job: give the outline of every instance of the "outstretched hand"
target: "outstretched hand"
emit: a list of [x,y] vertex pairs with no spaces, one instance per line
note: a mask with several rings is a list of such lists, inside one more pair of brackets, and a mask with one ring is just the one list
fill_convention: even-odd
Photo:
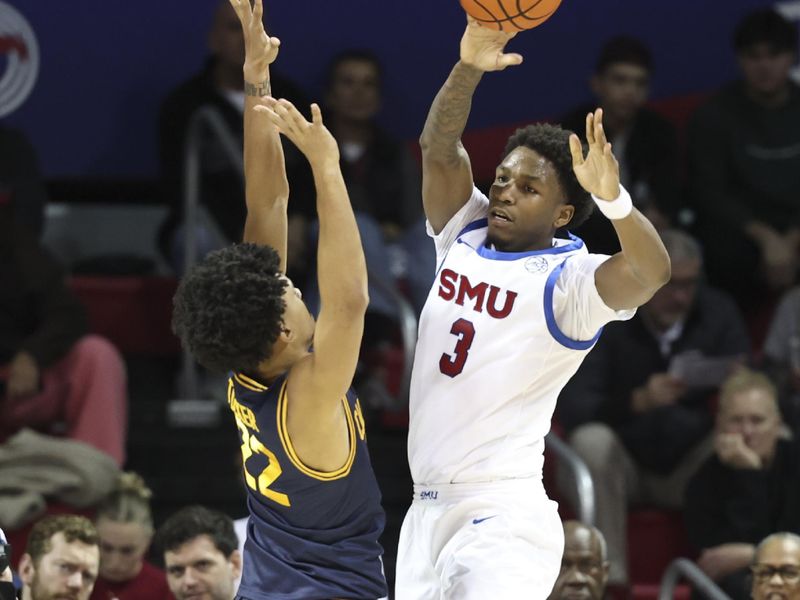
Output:
[[311,105],[312,122],[307,121],[290,101],[283,99],[277,100],[265,97],[263,105],[255,106],[254,110],[265,114],[274,125],[301,150],[308,160],[312,167],[331,163],[339,165],[339,152],[337,143],[330,131],[324,125],[320,109],[316,103]]
[[464,63],[482,71],[499,71],[511,66],[521,64],[523,59],[519,53],[503,53],[505,46],[516,34],[516,32],[509,33],[490,29],[482,26],[473,18],[468,16],[468,24],[461,40],[460,47],[460,59]]
[[268,36],[263,25],[263,0],[254,0],[252,8],[249,0],[229,0],[237,15],[242,25],[245,43],[245,60],[243,69],[245,82],[253,84],[261,84],[268,76],[268,67],[277,58],[280,42],[278,38]]
[[599,108],[593,113],[587,114],[586,123],[586,136],[589,148],[588,154],[584,158],[582,147],[578,136],[574,134],[570,136],[569,141],[573,164],[573,170],[579,182],[584,189],[598,198],[609,201],[614,200],[620,195],[620,188],[619,165],[611,150],[611,144],[607,141],[602,124],[603,110]]

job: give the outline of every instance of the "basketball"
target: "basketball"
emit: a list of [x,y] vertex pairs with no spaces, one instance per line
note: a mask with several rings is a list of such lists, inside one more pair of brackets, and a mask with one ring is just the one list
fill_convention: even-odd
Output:
[[553,15],[561,3],[561,0],[459,0],[463,9],[481,25],[492,29],[510,32],[520,31],[534,28],[540,25]]

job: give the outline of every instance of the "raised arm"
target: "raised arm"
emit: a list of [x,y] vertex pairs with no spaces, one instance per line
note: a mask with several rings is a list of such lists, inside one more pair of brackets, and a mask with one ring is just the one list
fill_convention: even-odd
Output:
[[586,134],[589,147],[588,155],[584,157],[579,138],[573,134],[570,138],[574,172],[582,186],[598,200],[601,210],[610,217],[619,239],[622,250],[601,265],[595,273],[595,283],[599,294],[608,307],[616,310],[637,308],[649,300],[655,292],[670,279],[670,260],[658,234],[652,224],[635,208],[621,210],[631,202],[620,197],[622,192],[619,181],[619,167],[604,133],[602,123],[602,109],[597,109],[594,114],[586,115]]
[[[314,103],[311,108],[312,122],[308,123],[292,104],[285,100],[267,102],[267,107],[259,107],[304,154],[311,165],[317,192],[317,209],[320,229],[318,248],[318,280],[321,299],[321,308],[314,335],[314,351],[309,359],[296,367],[299,376],[290,376],[289,386],[296,409],[301,410],[305,399],[317,404],[328,399],[327,406],[338,409],[339,401],[350,386],[354,375],[363,331],[364,315],[368,304],[366,263],[357,226],[340,168],[338,145],[323,123],[319,107]],[[322,420],[324,411],[316,410],[315,415]]]
[[254,110],[271,94],[269,65],[277,58],[280,41],[266,34],[263,24],[263,0],[256,0],[251,8],[250,0],[230,0],[242,24],[246,51],[243,70],[245,83],[244,134],[245,193],[247,208],[247,215],[244,232],[244,241],[271,246],[277,250],[281,259],[280,268],[282,273],[286,271],[287,249],[287,209],[289,190],[282,147],[278,131],[268,118]]
[[503,54],[504,47],[515,34],[491,30],[480,26],[469,17],[468,24],[460,43],[460,59],[435,98],[428,115],[420,139],[422,151],[423,181],[423,201],[426,217],[437,234],[464,204],[471,195],[473,180],[469,158],[462,144],[461,139],[470,111],[473,94],[484,72],[502,70],[509,66],[522,63],[522,57],[518,54]]

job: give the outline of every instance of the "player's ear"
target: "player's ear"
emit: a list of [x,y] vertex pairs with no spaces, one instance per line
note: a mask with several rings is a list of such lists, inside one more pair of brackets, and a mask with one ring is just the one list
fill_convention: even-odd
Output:
[[572,204],[563,204],[559,206],[559,208],[554,223],[554,227],[557,229],[564,227],[571,221],[574,214],[575,208]]
[[282,329],[277,341],[278,343],[287,344],[294,339],[294,331],[284,326]]

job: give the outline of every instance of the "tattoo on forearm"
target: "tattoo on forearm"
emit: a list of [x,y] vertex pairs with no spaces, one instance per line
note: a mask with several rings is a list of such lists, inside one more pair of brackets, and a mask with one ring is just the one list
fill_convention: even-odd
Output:
[[269,79],[266,79],[262,82],[255,84],[245,81],[244,86],[244,91],[246,96],[262,97],[271,96],[271,87]]
[[444,85],[437,95],[430,109],[423,131],[423,136],[426,140],[430,152],[448,159],[455,161],[459,160],[458,150],[459,146],[459,141],[466,125],[470,110],[474,92],[482,76],[482,72],[462,64],[458,63],[454,68]]

